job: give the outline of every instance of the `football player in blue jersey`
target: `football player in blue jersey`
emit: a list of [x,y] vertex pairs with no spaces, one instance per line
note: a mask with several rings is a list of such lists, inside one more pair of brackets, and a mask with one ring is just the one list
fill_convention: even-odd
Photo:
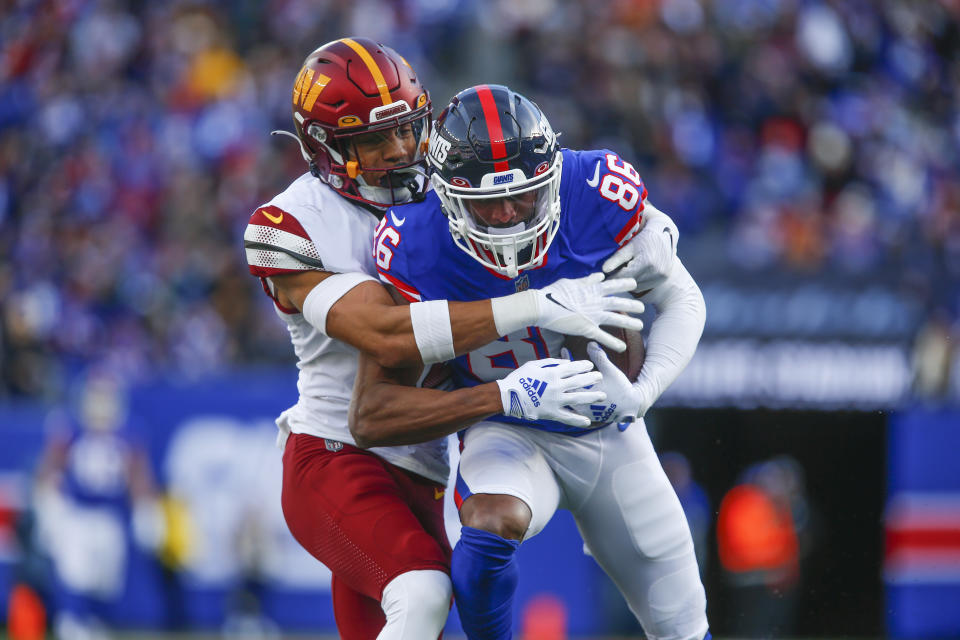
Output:
[[[649,638],[695,640],[709,636],[704,589],[700,581],[690,532],[679,502],[658,461],[643,422],[643,415],[692,358],[703,329],[706,311],[701,291],[674,255],[676,232],[669,219],[651,204],[638,171],[614,152],[562,150],[548,121],[534,102],[502,85],[478,85],[457,94],[436,121],[428,152],[433,189],[421,202],[390,210],[375,232],[374,251],[381,279],[409,301],[485,299],[592,273],[601,268],[643,278],[644,269],[663,256],[647,254],[657,244],[640,241],[652,231],[670,239],[663,250],[674,263],[666,278],[640,284],[635,293],[659,312],[650,329],[643,367],[634,381],[615,367],[595,343],[587,351],[602,374],[606,402],[583,410],[597,423],[585,428],[532,417],[517,397],[510,414],[489,417],[461,432],[462,450],[455,491],[463,530],[452,557],[452,581],[463,628],[471,640],[511,638],[513,596],[518,578],[515,556],[519,543],[539,533],[559,507],[571,511],[588,549],[620,589]],[[402,385],[415,381],[417,372],[384,369],[362,357],[351,409],[351,430],[369,446],[406,441],[409,421]],[[451,361],[455,384],[465,388],[502,378],[527,361],[561,355],[564,336],[532,325]],[[545,390],[543,381],[528,376],[523,401],[534,400]],[[508,317],[511,310],[495,309],[499,317]]]

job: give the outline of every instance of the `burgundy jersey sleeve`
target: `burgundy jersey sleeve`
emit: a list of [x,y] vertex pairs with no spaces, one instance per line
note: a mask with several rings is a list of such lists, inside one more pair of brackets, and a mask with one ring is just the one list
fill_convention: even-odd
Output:
[[255,276],[264,278],[276,275],[308,270],[323,270],[324,266],[316,246],[299,221],[291,214],[275,206],[269,205],[258,208],[251,217],[244,234],[244,244],[250,273]]

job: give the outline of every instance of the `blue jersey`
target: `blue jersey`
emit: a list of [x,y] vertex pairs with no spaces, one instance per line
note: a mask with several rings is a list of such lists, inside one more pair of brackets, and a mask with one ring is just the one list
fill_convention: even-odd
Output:
[[118,513],[124,513],[129,504],[129,470],[131,463],[132,450],[130,442],[121,433],[80,431],[71,437],[63,477],[63,491],[79,504],[111,509]]
[[[560,195],[561,211],[559,229],[542,265],[522,272],[513,279],[485,267],[455,245],[438,197],[432,190],[423,201],[389,210],[376,230],[374,241],[374,255],[381,280],[397,288],[410,301],[431,300],[472,301],[507,295],[532,287],[541,288],[563,278],[579,278],[598,271],[605,260],[639,231],[646,192],[637,170],[610,151],[572,151],[564,148]],[[558,356],[565,336],[535,327],[528,327],[453,360],[454,378],[460,387],[472,386],[502,378],[527,361]],[[548,420],[533,422],[500,415],[489,419],[510,423],[520,423],[539,429],[576,435],[590,431]]]

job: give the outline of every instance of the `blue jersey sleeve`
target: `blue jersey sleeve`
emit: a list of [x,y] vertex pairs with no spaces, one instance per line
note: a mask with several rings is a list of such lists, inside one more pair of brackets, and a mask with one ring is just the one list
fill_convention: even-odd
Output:
[[[396,288],[408,301],[413,302],[430,299],[423,290],[423,286],[434,279],[436,258],[435,241],[430,237],[435,234],[438,225],[430,223],[431,218],[436,217],[438,204],[436,197],[432,192],[424,202],[403,205],[389,209],[374,232],[373,245],[373,255],[379,277],[383,282]],[[446,231],[445,225],[441,230]]]
[[564,214],[582,246],[609,254],[621,247],[639,231],[647,192],[644,183],[636,169],[614,152],[607,150],[566,151],[564,160],[566,205]]

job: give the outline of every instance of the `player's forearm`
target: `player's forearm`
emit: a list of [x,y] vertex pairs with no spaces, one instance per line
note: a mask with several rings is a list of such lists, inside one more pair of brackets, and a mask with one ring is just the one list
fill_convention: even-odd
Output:
[[[412,329],[409,306],[396,306],[380,285],[370,285],[373,291],[365,292],[365,296],[346,296],[333,306],[328,316],[326,328],[327,335],[348,344],[369,355],[383,367],[392,368],[419,366],[422,362]],[[384,293],[382,297],[376,294],[377,289]]]
[[657,308],[657,316],[651,326],[646,347],[646,357],[636,384],[650,405],[673,383],[693,357],[704,328],[706,316],[705,304],[701,291],[683,265],[677,258],[668,280],[648,294],[645,299]]
[[501,412],[503,407],[497,383],[489,383],[466,389],[443,391],[403,386],[389,382],[378,382],[368,386],[359,393],[355,390],[349,418],[350,430],[359,447],[368,447],[405,445],[432,440],[455,432],[479,420]]
[[[422,361],[427,364],[445,361],[480,348],[502,337],[528,326],[536,326],[543,318],[537,292],[530,290],[492,299],[468,302],[452,302],[414,303],[410,305],[411,316],[421,304],[445,305],[448,316],[443,320],[451,326],[449,336],[452,340],[441,349],[442,355],[425,356]],[[429,350],[424,347],[424,337],[431,333],[422,322],[412,321],[412,328],[421,356]],[[440,333],[440,327],[435,324],[432,334]]]
[[478,349],[500,338],[494,317],[490,300],[483,301],[450,303],[450,314],[455,354],[458,356]]
[[525,326],[534,325],[539,317],[539,307],[534,293],[528,291],[490,300],[462,302],[433,301],[394,305],[371,284],[365,283],[346,295],[332,307],[326,321],[326,331],[330,336],[343,341],[374,357],[385,368],[399,368],[442,362],[477,349]]
[[[422,308],[414,308],[418,303],[403,305],[384,304],[382,300],[372,299],[352,301],[345,299],[333,306],[327,320],[328,334],[353,346],[370,355],[381,365],[387,368],[402,368],[445,360],[481,347],[499,338],[489,301],[438,303],[432,304],[447,304],[449,319],[441,318],[433,322],[446,323],[453,344],[446,356],[431,357],[424,338],[425,329],[421,326],[415,327],[413,317]],[[422,335],[419,344],[417,338],[418,331]]]
[[[631,311],[615,294],[635,288],[632,278],[603,282],[602,274],[593,274],[577,280],[560,280],[541,290],[528,290],[492,299],[468,302],[426,301],[394,305],[399,295],[375,282],[348,280],[349,273],[330,277],[309,294],[304,304],[304,317],[327,335],[347,343],[370,355],[384,368],[403,368],[447,361],[528,326],[539,326],[574,335],[584,335],[608,344],[614,339],[599,329],[597,317],[612,325],[627,326],[611,320],[607,309]],[[323,299],[320,293],[323,288],[329,288],[338,297],[325,310],[314,314],[312,301]],[[612,316],[627,323],[628,316]]]

